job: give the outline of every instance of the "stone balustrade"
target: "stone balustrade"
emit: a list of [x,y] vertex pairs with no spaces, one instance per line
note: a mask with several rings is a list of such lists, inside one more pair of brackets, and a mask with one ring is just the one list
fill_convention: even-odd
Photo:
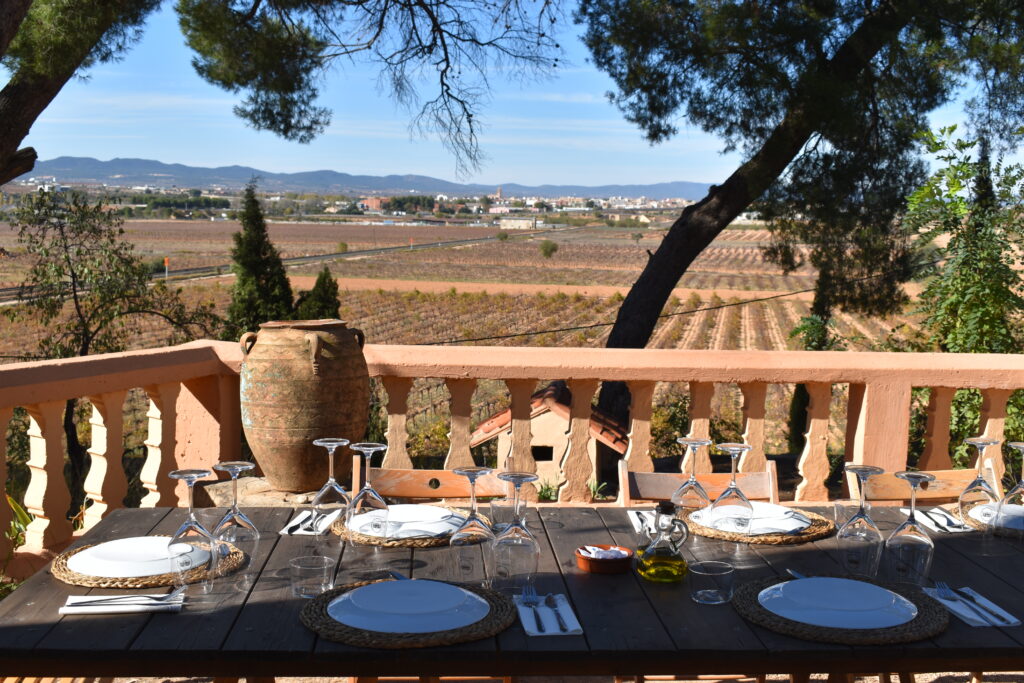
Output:
[[[702,351],[368,345],[364,350],[371,376],[379,377],[388,395],[387,467],[411,467],[407,444],[408,396],[415,378],[441,378],[449,388],[451,413],[450,450],[444,466],[451,468],[471,463],[470,442],[473,391],[479,379],[503,380],[511,396],[511,453],[518,469],[532,470],[530,398],[539,381],[561,379],[571,388],[567,449],[559,460],[558,501],[589,502],[596,473],[590,443],[591,404],[602,381],[626,381],[632,396],[627,465],[634,471],[652,471],[650,455],[652,399],[657,381],[689,383],[691,436],[708,436],[715,384],[737,384],[743,396],[742,415],[744,440],[753,447],[739,464],[742,472],[764,469],[765,405],[769,385],[804,383],[810,394],[807,440],[797,466],[803,480],[796,492],[797,500],[827,500],[824,481],[829,471],[827,444],[833,386],[849,385],[846,443],[846,459],[897,470],[905,468],[912,388],[932,388],[926,428],[926,448],[921,468],[947,469],[950,402],[957,387],[982,390],[982,432],[1002,439],[1008,396],[1024,384],[1024,359],[1019,356],[826,352]],[[28,410],[31,478],[24,505],[35,516],[15,560],[34,560],[34,566],[69,542],[74,532],[66,514],[70,499],[64,480],[63,411],[68,398],[86,398],[92,405],[91,467],[85,486],[90,505],[83,518],[86,530],[122,501],[127,486],[121,464],[123,429],[122,406],[128,389],[143,388],[149,398],[147,455],[140,479],[147,490],[142,506],[180,505],[184,495],[166,475],[177,467],[204,466],[239,455],[238,371],[242,357],[237,343],[202,341],[173,347],[91,357],[0,366],[0,425],[6,425],[16,405]],[[706,449],[697,456],[696,471],[711,471]],[[10,525],[10,509],[0,504],[0,530]],[[0,558],[12,555],[8,540],[0,535]],[[8,567],[9,574],[24,573],[16,562]],[[0,457],[0,477],[6,477],[5,458]]]

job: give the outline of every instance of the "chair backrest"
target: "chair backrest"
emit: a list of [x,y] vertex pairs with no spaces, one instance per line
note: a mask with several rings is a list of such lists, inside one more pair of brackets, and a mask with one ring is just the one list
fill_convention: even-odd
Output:
[[[948,470],[926,470],[935,476],[935,480],[921,485],[916,495],[916,501],[932,504],[956,501],[961,493],[979,474],[975,468]],[[865,499],[877,503],[901,504],[910,500],[910,485],[890,471],[869,477],[865,487]],[[996,480],[992,465],[986,460],[984,467],[985,478],[998,495],[1002,495],[1002,488]],[[847,472],[847,481],[851,497],[856,499],[859,495],[859,484],[855,475]]]
[[[365,468],[362,457],[357,455],[353,459],[353,488],[357,490],[362,487],[364,474],[368,477],[375,490],[382,495],[387,497],[413,499],[432,499],[469,498],[470,494],[468,479],[450,470],[437,470]],[[477,497],[483,498],[506,497],[508,484],[500,480],[492,473],[477,479],[475,487]]]
[[[689,474],[675,473],[650,473],[629,471],[625,460],[620,460],[619,465],[619,488],[618,501],[620,505],[627,506],[649,501],[670,500],[674,492],[689,478]],[[737,474],[737,483],[748,499],[779,503],[778,480],[774,461],[768,461],[765,472],[746,472]],[[696,476],[713,501],[728,485],[731,475],[727,473],[704,473]]]

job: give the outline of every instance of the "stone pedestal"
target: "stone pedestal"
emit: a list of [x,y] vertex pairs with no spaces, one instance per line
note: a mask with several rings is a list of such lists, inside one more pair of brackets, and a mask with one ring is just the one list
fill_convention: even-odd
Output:
[[[243,477],[238,480],[238,488],[239,506],[244,507],[292,507],[310,503],[318,491],[295,493],[284,492],[273,489],[264,477]],[[230,480],[225,481],[197,482],[195,489],[195,506],[200,507],[230,507],[232,500],[232,484]]]

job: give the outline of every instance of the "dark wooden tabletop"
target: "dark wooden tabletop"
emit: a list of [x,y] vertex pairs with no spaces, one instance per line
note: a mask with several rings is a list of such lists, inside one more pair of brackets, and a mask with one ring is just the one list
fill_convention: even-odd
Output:
[[[688,584],[652,584],[632,574],[600,575],[582,573],[575,566],[573,550],[582,544],[611,543],[634,546],[638,542],[623,508],[547,507],[529,511],[529,525],[543,545],[538,591],[567,594],[584,629],[583,636],[528,637],[518,623],[494,638],[448,647],[393,651],[355,648],[322,640],[302,626],[297,615],[305,601],[290,595],[287,560],[308,551],[310,538],[276,534],[293,512],[286,508],[251,509],[251,517],[265,533],[256,562],[262,571],[252,592],[226,594],[216,605],[169,614],[58,616],[58,609],[70,594],[107,594],[116,592],[66,586],[42,570],[0,603],[0,670],[7,676],[271,676],[604,674],[801,673],[907,671],[1024,671],[1024,628],[971,628],[952,617],[947,631],[936,638],[908,645],[848,647],[810,642],[784,636],[747,623],[729,606],[701,606],[690,600]],[[936,553],[931,577],[959,586],[970,585],[1017,615],[1024,615],[1024,550],[1017,544],[1000,542],[1003,556],[979,557],[976,535],[935,534]],[[839,572],[834,538],[796,546],[740,546],[703,540],[686,548],[704,559],[731,559],[739,564],[738,581],[783,574],[789,568],[808,574]],[[81,540],[79,544],[147,534],[172,534],[185,515],[184,509],[117,510]],[[388,550],[392,566],[414,577],[447,578],[446,547],[421,550]],[[886,529],[903,520],[897,509],[876,509],[873,513]],[[350,580],[351,570],[342,554],[336,582]]]

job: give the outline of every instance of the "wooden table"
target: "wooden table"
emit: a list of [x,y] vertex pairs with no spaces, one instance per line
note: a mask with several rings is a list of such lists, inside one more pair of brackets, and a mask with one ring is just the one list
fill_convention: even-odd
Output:
[[[452,647],[393,651],[359,649],[322,640],[301,625],[297,615],[304,601],[290,596],[286,566],[310,539],[276,535],[293,511],[286,508],[252,510],[252,519],[267,533],[256,561],[263,569],[253,592],[232,594],[212,609],[185,609],[182,613],[59,617],[57,611],[69,594],[101,594],[113,592],[65,586],[42,570],[0,603],[0,671],[6,676],[303,676],[461,674],[471,675],[831,672],[1024,670],[1024,628],[970,628],[953,617],[945,634],[907,646],[846,647],[802,641],[749,625],[728,606],[702,606],[690,601],[687,584],[650,584],[630,574],[599,576],[576,570],[572,550],[584,543],[636,544],[624,509],[551,507],[530,511],[530,524],[543,545],[538,591],[567,593],[584,628],[584,636],[527,637],[518,623],[497,637]],[[994,560],[977,557],[975,538],[939,534],[932,578],[975,587],[1018,615],[1024,615],[1024,551],[1008,544],[1008,555]],[[784,573],[788,567],[809,574],[838,571],[832,538],[820,542],[788,547],[752,547],[744,559],[751,565],[739,571],[739,580]],[[173,533],[185,514],[181,509],[117,510],[79,542],[84,543],[136,535]],[[393,550],[394,566],[416,577],[446,577],[446,547],[424,550]],[[699,551],[704,556],[730,552],[722,543],[708,542]],[[902,517],[897,510],[875,510],[891,527]],[[344,582],[350,569],[342,560],[337,581]]]

